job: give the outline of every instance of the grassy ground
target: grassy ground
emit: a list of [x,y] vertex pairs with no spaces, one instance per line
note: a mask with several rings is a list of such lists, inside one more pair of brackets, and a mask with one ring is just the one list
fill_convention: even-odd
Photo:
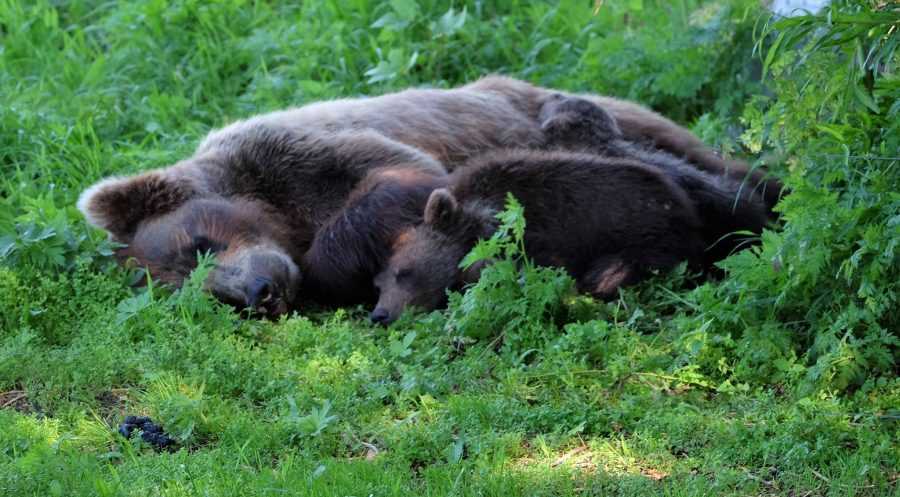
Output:
[[[594,14],[589,2],[489,1],[450,5],[439,1],[203,2],[193,0],[132,2],[0,0],[0,496],[180,495],[698,495],[900,495],[900,383],[897,378],[900,185],[896,13],[878,2],[840,2],[847,22],[771,26],[755,1],[703,2],[608,1]],[[606,305],[569,296],[565,278],[535,268],[521,280],[499,270],[445,313],[407,317],[388,330],[369,326],[361,309],[302,313],[275,323],[242,320],[191,285],[180,291],[130,288],[135,276],[114,267],[103,235],[88,228],[72,205],[82,189],[103,176],[166,165],[188,154],[209,129],[248,115],[324,98],[379,93],[412,85],[450,86],[497,71],[558,88],[595,91],[639,100],[684,123],[726,154],[750,154],[786,178],[794,194],[783,203],[784,227],[765,236],[762,248],[729,259],[725,280],[692,287],[681,274],[657,279]],[[126,414],[149,414],[179,440],[180,451],[159,454],[114,432]]]

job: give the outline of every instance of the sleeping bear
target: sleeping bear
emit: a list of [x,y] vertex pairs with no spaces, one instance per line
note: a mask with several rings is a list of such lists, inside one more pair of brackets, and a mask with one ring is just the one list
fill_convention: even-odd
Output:
[[703,227],[705,269],[711,269],[712,264],[724,258],[738,248],[749,244],[769,222],[778,219],[772,208],[784,192],[781,183],[771,177],[753,182],[727,174],[718,174],[697,169],[682,159],[668,152],[636,143],[625,138],[614,117],[596,103],[577,97],[556,95],[543,106],[540,116],[546,139],[557,148],[564,150],[580,150],[605,156],[631,159],[661,170],[686,192],[695,207]]
[[509,192],[523,205],[527,221],[524,238],[525,254],[538,265],[563,267],[575,280],[579,291],[604,299],[615,295],[619,287],[635,283],[654,271],[667,271],[683,261],[699,267],[703,250],[702,224],[693,204],[684,191],[662,170],[633,160],[567,152],[512,151],[481,156],[452,174],[447,187],[434,190],[428,198],[421,223],[403,230],[395,239],[386,266],[374,279],[380,296],[370,319],[383,324],[393,322],[408,305],[428,311],[443,304],[447,289],[459,288],[477,278],[478,271],[463,271],[458,265],[479,239],[489,238],[498,227],[497,215],[503,208]]
[[[292,308],[303,275],[299,267],[318,230],[335,217],[370,173],[423,174],[439,178],[476,155],[496,150],[547,148],[547,138],[541,125],[541,110],[560,93],[509,78],[492,76],[453,90],[408,90],[383,96],[322,102],[239,121],[207,135],[192,156],[173,165],[128,177],[111,177],[94,184],[82,194],[77,205],[90,223],[107,231],[112,239],[127,245],[116,254],[122,260],[134,260],[156,279],[179,286],[195,266],[197,252],[214,252],[216,264],[207,281],[208,290],[223,301],[275,317]],[[625,140],[647,144],[683,158],[698,169],[743,178],[749,174],[745,165],[718,157],[687,130],[637,104],[610,98],[587,95],[581,97],[611,112]],[[758,172],[749,175],[754,185],[762,180]]]
[[[602,162],[592,162],[580,157],[561,155],[551,162],[539,152],[530,157],[522,151],[513,156],[517,162],[530,162],[529,166],[520,168],[535,182],[542,178],[534,169],[543,164],[555,164],[570,156],[572,164],[586,164],[590,169],[606,165],[616,171],[622,171],[621,164],[636,163],[653,168],[684,193],[699,222],[697,233],[704,247],[697,259],[700,270],[715,272],[713,264],[748,242],[747,232],[758,235],[770,220],[770,208],[765,197],[737,179],[724,174],[707,173],[668,153],[626,140],[613,117],[598,105],[578,97],[561,96],[550,99],[540,113],[541,128],[545,135],[545,148],[558,151],[580,150],[605,157]],[[467,177],[470,168],[485,167],[482,159],[476,158],[449,176],[424,173],[397,173],[376,171],[367,176],[344,206],[319,229],[310,249],[303,258],[304,292],[322,296],[336,302],[374,302],[378,295],[373,279],[387,264],[392,252],[402,246],[414,226],[422,222],[424,208],[432,191],[447,186],[459,176]],[[622,195],[641,194],[641,185],[631,185],[625,176],[616,183]],[[590,208],[614,208],[615,199],[598,196]],[[778,193],[780,187],[775,180],[767,180],[768,186]],[[539,203],[545,209],[556,209],[549,201]],[[499,156],[491,159],[493,168],[498,169]],[[555,166],[559,176],[570,170]]]

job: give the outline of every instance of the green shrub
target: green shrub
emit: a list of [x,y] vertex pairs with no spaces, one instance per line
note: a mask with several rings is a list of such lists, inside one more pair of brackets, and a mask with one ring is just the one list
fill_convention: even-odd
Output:
[[784,227],[763,237],[761,247],[738,254],[722,263],[730,276],[712,290],[694,292],[695,312],[686,327],[711,322],[705,333],[730,346],[738,354],[736,361],[726,358],[739,381],[782,381],[802,371],[804,389],[844,389],[861,385],[866,379],[895,372],[898,352],[898,302],[900,287],[900,195],[897,152],[900,148],[899,87],[895,85],[897,62],[896,16],[886,12],[864,12],[861,3],[848,2],[830,7],[818,16],[787,19],[765,25],[759,34],[769,76],[768,82],[777,97],[759,97],[751,100],[742,117],[748,125],[742,139],[751,150],[770,147],[788,159],[787,187],[791,192],[779,205]]
[[507,200],[506,209],[497,215],[501,225],[490,239],[479,242],[460,264],[465,268],[482,261],[495,260],[482,270],[479,281],[461,295],[451,295],[447,325],[451,333],[474,338],[487,338],[502,341],[504,347],[520,354],[534,347],[538,347],[555,333],[555,321],[562,310],[564,298],[573,292],[574,283],[563,270],[537,267],[527,258],[524,249],[525,216],[523,206],[510,195]]

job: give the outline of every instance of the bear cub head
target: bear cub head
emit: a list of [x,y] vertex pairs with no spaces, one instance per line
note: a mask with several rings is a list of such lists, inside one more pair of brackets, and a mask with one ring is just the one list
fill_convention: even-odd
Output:
[[465,270],[459,267],[460,262],[480,238],[488,238],[496,228],[496,221],[490,210],[481,211],[462,206],[448,189],[441,188],[433,191],[427,201],[422,222],[405,230],[395,239],[390,257],[384,268],[375,278],[374,282],[379,291],[378,303],[370,315],[372,321],[381,324],[388,324],[396,320],[405,309],[412,308],[427,311],[441,307],[446,301],[448,289],[456,289],[477,280],[484,263],[477,263]]
[[130,260],[147,269],[155,280],[179,287],[197,265],[199,254],[210,253],[214,256],[214,266],[205,284],[208,290],[220,300],[238,308],[273,317],[286,313],[293,302],[300,279],[300,271],[288,249],[290,245],[284,221],[266,204],[254,200],[228,199],[203,194],[194,181],[168,171],[153,171],[128,178],[107,178],[82,193],[77,206],[91,224],[107,231],[111,239],[127,245],[117,250],[117,256],[124,261]]

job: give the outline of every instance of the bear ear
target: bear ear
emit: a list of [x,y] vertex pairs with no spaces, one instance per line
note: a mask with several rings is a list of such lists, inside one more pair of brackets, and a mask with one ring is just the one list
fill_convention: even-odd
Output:
[[451,192],[445,188],[441,188],[433,191],[429,197],[425,208],[424,217],[424,223],[438,228],[449,225],[454,218],[459,208],[457,201]]
[[84,191],[79,198],[77,207],[83,213],[90,224],[108,231],[117,241],[128,242],[133,237],[140,222],[146,219],[173,211],[194,195],[194,190],[187,180],[169,177],[154,171],[127,178],[113,177],[102,180]]

